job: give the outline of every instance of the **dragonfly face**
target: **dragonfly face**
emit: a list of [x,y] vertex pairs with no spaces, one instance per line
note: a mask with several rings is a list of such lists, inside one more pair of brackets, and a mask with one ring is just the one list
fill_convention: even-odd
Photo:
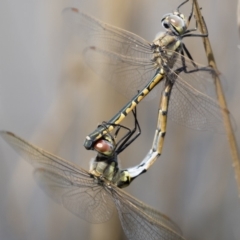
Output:
[[173,12],[175,13],[171,13],[164,15],[161,21],[162,22],[162,26],[168,31],[171,31],[174,35],[179,36],[183,35],[187,29],[187,26],[184,15],[178,12]]
[[178,12],[175,12],[164,15],[161,21],[162,22],[162,26],[166,29],[166,32],[160,32],[156,37],[151,46],[153,51],[153,57],[152,61],[156,64],[154,65],[158,68],[164,67],[164,70],[167,70],[169,68],[173,68],[174,65],[176,61],[177,56],[174,52],[180,52],[181,48],[181,43],[182,39],[181,38],[185,33],[187,29],[187,26],[184,15]]
[[115,151],[114,151],[116,147],[116,144],[114,139],[110,134],[106,134],[99,140],[95,143],[93,147],[99,154],[103,154],[105,156],[111,156],[113,155]]

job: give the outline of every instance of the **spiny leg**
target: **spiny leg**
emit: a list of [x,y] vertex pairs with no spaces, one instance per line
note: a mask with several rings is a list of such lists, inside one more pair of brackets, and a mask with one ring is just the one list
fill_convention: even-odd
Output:
[[[116,152],[118,154],[120,153],[128,147],[135,139],[139,137],[141,133],[141,129],[139,123],[137,119],[137,108],[136,108],[132,110],[132,111],[134,118],[134,128],[127,134],[117,143],[117,147]],[[133,135],[136,133],[136,134],[134,137]],[[137,130],[137,134],[136,132]]]
[[190,0],[187,0],[183,2],[177,7],[177,11],[179,12],[180,7],[181,7],[189,1]]
[[[194,61],[191,55],[183,43],[182,47],[183,46],[184,51],[181,51],[182,55],[181,58],[182,64],[182,68],[178,68],[181,69],[183,69],[181,70],[185,73],[192,73],[202,71],[208,71],[214,74],[216,74],[213,69],[212,67],[208,66],[202,67],[198,67],[196,63]],[[191,61],[192,64],[195,68],[196,69],[188,70],[188,68],[185,61],[184,54],[185,56],[184,52],[186,53],[188,57]]]
[[[180,45],[182,46],[181,53],[181,59],[183,67],[183,71],[186,73],[191,73],[199,71],[212,71],[214,70],[210,67],[207,67],[209,66],[199,68],[195,62],[194,62],[193,58],[187,48],[185,44],[183,43]],[[187,71],[187,67],[186,65],[184,55],[186,54],[189,59],[191,60],[192,64],[195,68],[195,69],[189,71],[188,69]],[[208,35],[208,33],[206,25],[205,24],[205,28],[207,32],[206,34],[194,34],[184,35],[184,37],[186,36],[190,37],[194,36],[201,37],[207,37]]]
[[[187,24],[187,26],[189,26],[193,13],[193,9],[194,5],[192,1],[192,6],[191,11],[188,17]],[[181,7],[189,1],[190,0],[187,0],[182,3],[177,7],[177,10],[180,14],[180,9],[179,11],[180,7]]]
[[[188,33],[193,32],[197,30],[198,28],[198,24],[197,20],[196,23],[195,28],[187,30],[182,37],[182,38],[189,37],[208,37],[208,30],[204,19],[202,16],[202,18],[204,25],[205,32],[204,34],[200,33],[202,34],[190,34]],[[193,11],[193,4],[192,6],[192,10],[189,17],[191,17],[187,20],[189,21],[188,24],[189,26],[192,15]]]
[[[203,20],[206,32],[205,34],[189,34],[189,33],[197,30],[198,28],[198,23],[196,20],[196,24],[194,29],[188,29],[184,34],[182,37],[182,38],[187,37],[207,37],[208,35],[208,30],[206,25],[204,19]],[[187,57],[191,60],[193,66],[197,69],[198,67],[194,61],[192,57],[185,44],[183,43],[181,43],[181,51],[180,51],[182,55],[181,58],[183,65],[184,68],[186,66],[184,56],[186,52]],[[190,14],[188,18],[187,26],[189,26],[193,13],[193,9],[194,5],[192,2],[192,6]],[[179,12],[179,8],[188,1],[185,1],[177,8]],[[187,73],[187,70],[186,71]]]

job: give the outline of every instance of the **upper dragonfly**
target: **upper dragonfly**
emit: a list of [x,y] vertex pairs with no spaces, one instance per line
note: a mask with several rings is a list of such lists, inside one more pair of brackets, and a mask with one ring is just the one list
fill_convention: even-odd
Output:
[[75,8],[66,8],[63,13],[71,23],[74,33],[78,33],[81,37],[87,41],[88,46],[84,51],[85,59],[93,69],[102,76],[103,79],[109,82],[121,93],[127,97],[132,98],[114,117],[107,122],[109,124],[100,125],[97,129],[87,136],[84,145],[86,149],[92,149],[95,142],[108,132],[114,129],[126,116],[150,92],[154,92],[150,95],[155,96],[157,91],[152,91],[157,84],[163,81],[162,88],[170,85],[169,112],[170,118],[177,122],[199,130],[222,130],[222,110],[217,102],[208,95],[203,93],[212,84],[213,86],[212,75],[216,74],[211,67],[202,67],[193,61],[191,55],[182,41],[186,37],[206,37],[209,33],[203,34],[194,33],[198,28],[188,29],[193,13],[193,6],[190,14],[187,19],[180,13],[179,8],[189,0],[186,0],[172,13],[164,15],[161,21],[166,31],[159,34],[153,42],[149,42],[133,33],[127,31],[104,23],[82,12]]

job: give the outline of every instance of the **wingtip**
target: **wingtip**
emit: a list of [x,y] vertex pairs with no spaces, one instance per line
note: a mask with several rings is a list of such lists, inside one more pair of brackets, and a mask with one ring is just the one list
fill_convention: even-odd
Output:
[[79,10],[76,8],[71,8],[70,7],[71,11],[78,13],[79,13]]
[[64,12],[69,11],[77,13],[79,13],[79,10],[77,8],[71,7],[66,7],[68,8],[64,8],[63,11]]
[[9,131],[1,130],[0,131],[0,135],[6,135],[15,136],[13,137],[17,136],[13,133]]

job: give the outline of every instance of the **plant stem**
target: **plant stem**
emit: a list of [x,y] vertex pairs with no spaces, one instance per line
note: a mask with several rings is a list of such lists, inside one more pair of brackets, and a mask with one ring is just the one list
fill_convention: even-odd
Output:
[[[235,173],[235,178],[237,183],[239,198],[240,196],[240,166],[239,155],[238,151],[235,137],[229,116],[229,113],[224,95],[220,80],[218,74],[213,75],[215,83],[217,96],[219,104],[223,110],[222,112],[224,121],[225,128],[227,135],[231,153],[232,157],[232,165],[234,169]],[[216,73],[219,73],[216,64],[211,46],[210,42],[208,37],[203,37],[203,43],[208,61],[209,65],[214,69]],[[204,34],[205,32],[206,34],[206,27],[205,22],[201,14],[201,11],[198,4],[197,0],[192,0],[194,5],[194,12],[196,20],[198,23],[198,27],[200,32]]]

